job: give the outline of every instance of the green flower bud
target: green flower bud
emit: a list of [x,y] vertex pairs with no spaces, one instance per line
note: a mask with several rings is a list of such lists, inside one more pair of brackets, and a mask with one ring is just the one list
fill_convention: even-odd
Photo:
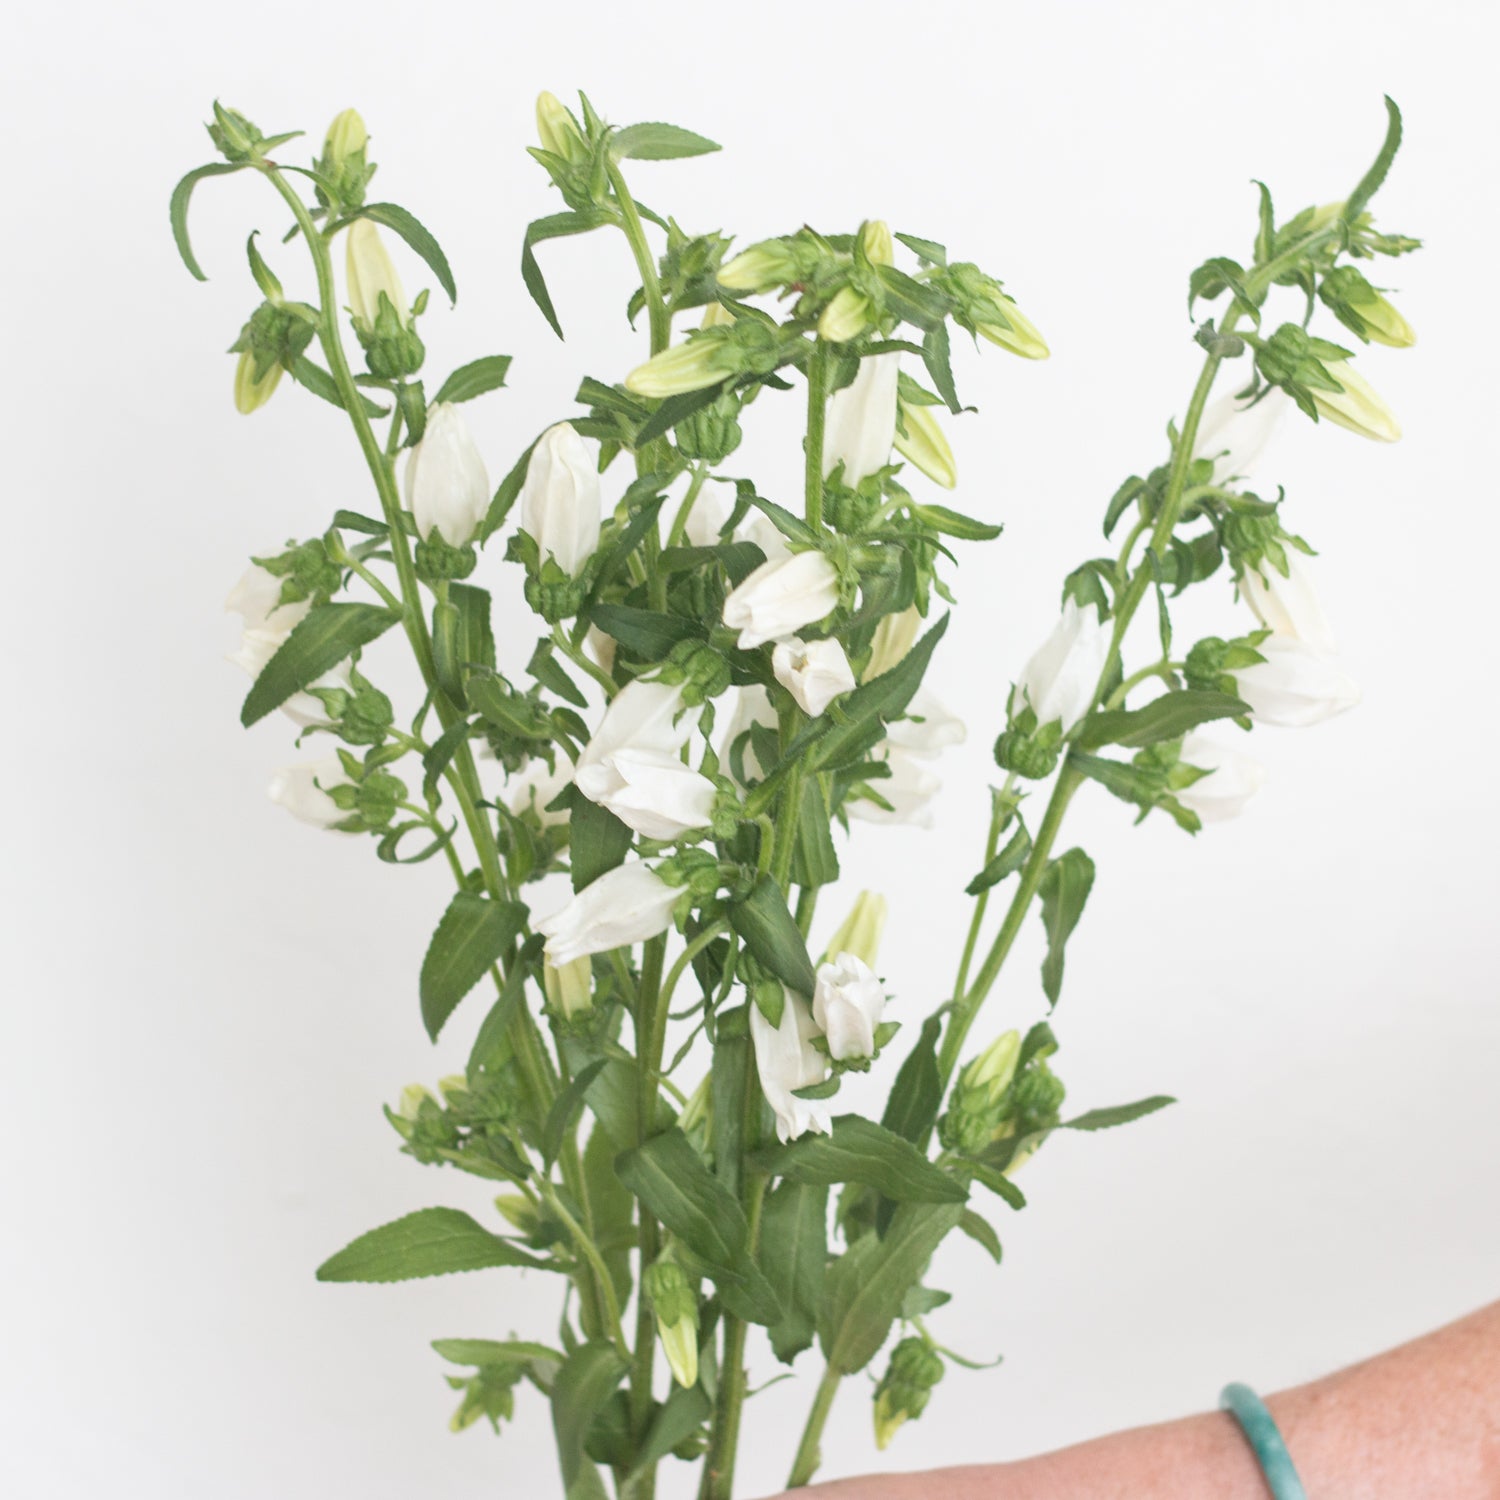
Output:
[[721,325],[700,330],[685,343],[666,349],[632,371],[624,382],[627,389],[638,395],[650,398],[662,398],[708,387],[718,383],[734,372],[734,358],[727,342],[736,325]]
[[1047,359],[1051,352],[1039,331],[1003,291],[1000,284],[971,263],[957,263],[949,267],[943,282],[959,304],[955,319],[968,330],[1023,357],[1034,359]]
[[543,150],[575,164],[587,158],[588,153],[585,141],[572,115],[556,96],[548,91],[542,91],[537,97],[535,111],[538,140]]
[[877,1447],[883,1451],[904,1421],[918,1419],[927,1406],[932,1390],[943,1378],[945,1368],[941,1357],[922,1337],[912,1336],[901,1341],[894,1349],[886,1372],[876,1388],[874,1399],[874,1422]]
[[462,580],[472,573],[477,563],[477,553],[470,543],[460,547],[450,546],[435,528],[427,540],[419,540],[414,549],[414,559],[418,577],[424,582],[431,583],[448,580]]
[[1363,275],[1357,268],[1344,264],[1328,272],[1319,288],[1319,296],[1341,322],[1365,342],[1372,341],[1399,349],[1415,344],[1416,336],[1409,323]]
[[801,245],[793,239],[781,238],[760,242],[739,253],[718,270],[717,279],[720,285],[730,290],[750,294],[765,292],[800,281],[809,269]]
[[698,1301],[696,1288],[669,1252],[651,1265],[645,1272],[643,1289],[655,1316],[662,1345],[675,1379],[684,1389],[696,1385],[698,1376]]
[[898,424],[894,440],[894,448],[924,474],[942,487],[951,489],[956,486],[956,462],[951,448],[940,424],[930,408],[901,401],[898,405]]
[[[587,591],[582,580],[566,578],[550,559],[541,578],[529,577],[525,580],[523,591],[528,605],[550,625],[577,615]],[[546,575],[549,567],[558,576],[550,578]]]
[[262,376],[257,379],[255,358],[248,350],[240,354],[236,368],[233,391],[235,407],[242,414],[251,414],[269,401],[280,380],[283,371],[280,363],[272,363]]
[[743,436],[737,419],[741,408],[741,401],[727,391],[708,407],[696,412],[677,424],[674,437],[679,451],[685,459],[713,463],[719,463],[738,447]]
[[355,809],[370,828],[383,828],[391,823],[401,801],[405,800],[406,788],[398,778],[378,772],[369,775],[357,785],[354,803]]
[[543,963],[543,986],[549,1008],[562,1019],[569,1021],[593,1009],[592,960],[586,954],[556,968],[549,961]]
[[984,1092],[990,1103],[998,1105],[1015,1075],[1021,1049],[1021,1039],[1018,1031],[1013,1029],[999,1035],[985,1051],[967,1065],[962,1074],[962,1081],[965,1088]]
[[461,1403],[450,1419],[450,1430],[456,1433],[465,1430],[482,1419],[489,1421],[493,1430],[499,1433],[501,1421],[510,1421],[514,1414],[514,1387],[524,1375],[524,1365],[514,1363],[484,1365],[472,1377],[454,1376],[446,1377],[451,1388],[463,1392]]
[[682,685],[682,703],[689,708],[696,707],[724,693],[730,685],[731,671],[728,660],[708,643],[690,638],[676,643],[654,678],[669,685]]
[[536,1204],[530,1199],[520,1194],[504,1194],[496,1197],[494,1201],[496,1209],[514,1228],[527,1237],[535,1236],[540,1226],[541,1220]]
[[862,225],[859,236],[859,244],[864,257],[871,265],[894,265],[894,240],[888,225],[884,220],[869,220]]
[[873,322],[876,310],[870,299],[852,286],[844,286],[838,290],[820,315],[817,327],[819,338],[827,342],[846,343],[860,336]]
[[253,148],[264,139],[263,133],[239,112],[223,107],[215,100],[213,107],[215,122],[205,126],[215,145],[230,162],[248,161],[253,154]]
[[1044,1061],[1037,1061],[1022,1072],[1015,1082],[1013,1100],[1020,1131],[1024,1133],[1055,1124],[1066,1093],[1065,1087]]
[[235,376],[235,399],[237,408],[244,413],[252,411],[269,399],[283,369],[289,369],[311,342],[315,332],[314,325],[304,314],[310,311],[302,304],[267,301],[254,310],[228,351],[242,355]]
[[825,961],[830,961],[842,953],[852,954],[873,971],[888,911],[888,904],[883,895],[869,891],[861,891],[846,919],[829,939],[825,952]]
[[401,1092],[397,1108],[394,1112],[397,1118],[413,1123],[418,1117],[422,1104],[426,1101],[435,1102],[431,1093],[425,1086],[418,1084],[406,1086]]
[[994,747],[994,758],[1000,768],[1027,779],[1044,780],[1055,771],[1061,752],[1061,721],[1053,721],[1035,732],[1028,732],[1019,727],[1013,727],[999,734]]
[[356,155],[362,160],[368,140],[367,130],[361,116],[354,108],[347,108],[334,118],[325,136],[324,158],[337,176],[342,174]]

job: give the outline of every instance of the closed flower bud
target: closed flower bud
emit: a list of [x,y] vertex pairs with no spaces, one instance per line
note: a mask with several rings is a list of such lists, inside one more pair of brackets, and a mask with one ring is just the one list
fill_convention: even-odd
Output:
[[657,1321],[659,1335],[672,1372],[679,1385],[689,1389],[698,1382],[698,1301],[696,1289],[680,1265],[665,1255],[648,1267],[644,1279],[644,1292]]
[[368,142],[367,128],[358,111],[349,107],[335,117],[327,132],[324,149],[325,158],[335,175],[341,175],[356,153],[363,155]]
[[803,269],[795,242],[784,239],[771,239],[752,245],[729,260],[717,272],[718,283],[729,290],[749,294],[766,292],[790,284],[799,279]]
[[1272,636],[1255,647],[1264,661],[1238,669],[1233,676],[1239,696],[1250,705],[1251,716],[1259,722],[1284,727],[1310,727],[1357,705],[1361,695],[1358,686],[1336,664],[1294,639]]
[[538,141],[543,150],[570,161],[578,159],[585,144],[572,115],[555,95],[544,90],[537,96],[535,112]]
[[1251,476],[1276,427],[1291,405],[1290,399],[1281,388],[1273,386],[1264,389],[1260,399],[1249,403],[1242,402],[1236,393],[1221,397],[1206,409],[1199,427],[1193,454],[1194,458],[1212,460],[1211,483],[1223,487]]
[[948,267],[945,279],[949,290],[958,303],[957,319],[960,324],[980,336],[1026,358],[1041,359],[1049,357],[1050,351],[1040,333],[1003,291],[999,283],[971,263],[955,263]]
[[944,488],[953,489],[957,483],[956,462],[951,447],[937,418],[929,406],[903,402],[899,403],[899,423],[894,440],[895,449],[925,475]]
[[872,969],[877,959],[879,946],[888,913],[888,903],[882,895],[869,891],[861,891],[849,915],[829,940],[826,951],[829,959],[841,954],[850,954]]
[[860,227],[860,246],[866,260],[872,265],[894,265],[894,239],[886,221],[876,219],[867,221]]
[[1372,341],[1391,347],[1404,348],[1414,345],[1417,337],[1410,325],[1394,306],[1352,265],[1337,266],[1326,274],[1319,288],[1319,296],[1345,326],[1366,342]]
[[874,1421],[877,1446],[882,1451],[887,1447],[895,1433],[906,1420],[919,1418],[929,1402],[932,1389],[943,1379],[945,1369],[942,1359],[922,1337],[912,1336],[899,1342],[893,1351],[888,1369],[877,1386],[874,1399]]
[[1020,1032],[1013,1029],[1000,1034],[981,1054],[966,1065],[962,1075],[963,1086],[967,1089],[982,1093],[989,1104],[998,1105],[1015,1075],[1021,1048]]
[[541,1224],[540,1214],[534,1201],[520,1194],[504,1194],[496,1197],[494,1201],[497,1211],[516,1229],[522,1234],[529,1237],[536,1234]]
[[582,438],[570,424],[563,421],[546,430],[537,441],[530,458],[520,498],[520,528],[536,541],[542,560],[552,557],[565,574],[575,578],[598,549],[601,526],[601,501],[596,442]]
[[1058,721],[1066,734],[1089,710],[1108,656],[1113,628],[1101,619],[1094,605],[1081,605],[1071,596],[1064,603],[1062,614],[1052,633],[1027,664],[1016,687],[1019,700],[1029,704],[1040,727]]
[[842,466],[842,483],[853,488],[888,464],[896,436],[899,351],[861,359],[853,383],[835,392],[827,403],[822,461],[826,477]]
[[883,1014],[887,998],[884,986],[865,962],[851,953],[840,952],[817,969],[813,1003],[813,1018],[827,1037],[829,1055],[838,1062],[871,1057],[876,1049],[875,1033]]
[[445,402],[431,407],[422,439],[410,451],[405,474],[407,502],[421,540],[429,539],[435,531],[450,548],[464,548],[471,541],[486,516],[491,500],[489,481],[482,459],[457,405]]
[[1309,394],[1320,415],[1352,432],[1378,441],[1395,442],[1402,436],[1400,426],[1392,410],[1367,381],[1354,370],[1348,361],[1331,363],[1327,371],[1340,387],[1336,392],[1310,386]]
[[1265,781],[1265,768],[1254,759],[1197,734],[1190,734],[1182,743],[1181,762],[1209,773],[1175,793],[1177,800],[1194,813],[1205,823],[1225,821],[1238,816]]
[[913,605],[904,610],[882,617],[876,628],[872,641],[870,657],[861,679],[867,682],[891,670],[903,660],[914,645],[920,630],[922,619],[917,607]]
[[1037,328],[1020,310],[1014,302],[1002,293],[996,293],[992,301],[998,318],[977,323],[977,332],[989,341],[1025,358],[1039,360],[1050,357],[1050,349]]
[[735,361],[725,339],[713,335],[732,333],[732,325],[711,326],[685,342],[662,351],[630,373],[623,384],[635,394],[649,398],[660,398],[701,389],[717,384],[735,372]]
[[287,767],[275,773],[267,790],[271,801],[284,808],[299,820],[312,826],[328,829],[350,817],[350,812],[340,808],[330,794],[332,787],[348,784],[348,778],[337,756],[318,762]]
[[795,1091],[825,1082],[829,1071],[826,1058],[810,1043],[819,1032],[806,1002],[795,993],[785,993],[780,1023],[773,1027],[756,1004],[748,1006],[750,1031],[762,1091],[775,1116],[778,1139],[785,1143],[808,1132],[827,1133],[831,1127],[831,1117],[826,1101],[797,1098]]
[[432,1094],[424,1085],[415,1084],[404,1087],[401,1092],[395,1114],[400,1119],[414,1123],[418,1117],[425,1102],[431,1101],[435,1104]]
[[283,371],[280,363],[271,363],[259,379],[255,375],[256,359],[250,351],[240,353],[236,367],[233,390],[235,407],[242,414],[251,414],[269,401],[279,382]]
[[723,624],[740,632],[738,643],[741,650],[750,650],[766,642],[785,637],[829,614],[839,602],[839,578],[833,565],[820,551],[806,551],[768,562],[755,569],[727,596],[723,608]]
[[1333,654],[1337,647],[1308,574],[1308,570],[1300,552],[1292,547],[1282,548],[1287,572],[1281,573],[1270,556],[1262,557],[1259,566],[1246,569],[1238,580],[1240,592],[1260,623],[1277,635],[1297,640],[1318,653]]
[[852,690],[856,682],[842,646],[832,638],[808,642],[793,636],[778,642],[773,650],[772,667],[778,682],[789,691],[800,708],[810,716],[816,718],[824,713],[833,699]]
[[819,337],[826,342],[843,343],[853,340],[870,327],[876,312],[869,298],[852,286],[846,285],[838,290],[822,311],[817,327]]
[[346,270],[351,311],[358,329],[367,335],[374,333],[383,295],[386,299],[403,325],[408,319],[409,310],[398,275],[375,224],[367,219],[358,219],[347,229]]
[[588,955],[580,957],[560,967],[543,961],[543,988],[549,1005],[556,1014],[567,1021],[593,1008],[592,964]]
[[535,924],[535,929],[546,938],[545,956],[556,967],[562,967],[581,957],[644,941],[668,930],[681,890],[667,883],[641,861],[629,861],[603,874],[574,895],[561,910]]

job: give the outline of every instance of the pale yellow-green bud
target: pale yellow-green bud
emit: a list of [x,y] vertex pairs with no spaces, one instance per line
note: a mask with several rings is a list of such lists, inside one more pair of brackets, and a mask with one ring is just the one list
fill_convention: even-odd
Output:
[[1383,296],[1377,296],[1374,302],[1363,306],[1359,309],[1368,339],[1389,347],[1404,348],[1413,346],[1416,341],[1415,331],[1402,314]]
[[543,968],[543,986],[548,1002],[556,1012],[569,1020],[593,1007],[592,961],[586,954],[558,968],[544,961]]
[[791,246],[782,240],[772,239],[755,244],[731,258],[716,274],[719,284],[731,290],[748,293],[765,292],[796,280],[798,275],[798,260]]
[[894,241],[888,224],[881,220],[870,220],[863,224],[860,232],[862,248],[867,259],[874,265],[894,265]]
[[395,1112],[400,1118],[410,1121],[416,1121],[422,1103],[433,1098],[426,1086],[415,1084],[403,1089]]
[[956,484],[956,461],[943,429],[930,407],[901,402],[899,406],[900,419],[894,441],[895,449],[924,474],[942,487],[952,489]]
[[1333,392],[1309,386],[1308,392],[1321,416],[1355,433],[1378,441],[1393,442],[1400,438],[1401,430],[1394,413],[1368,382],[1354,370],[1349,361],[1332,361],[1325,366],[1329,375],[1341,385],[1341,390]]
[[706,307],[700,327],[707,328],[732,324],[735,320],[734,314],[717,301],[711,303]]
[[1050,350],[1039,331],[1019,309],[1013,301],[1002,293],[994,292],[991,298],[1010,327],[1002,327],[999,323],[977,322],[977,332],[990,341],[1026,358],[1040,360],[1050,357]]
[[656,1316],[659,1337],[675,1379],[686,1389],[695,1385],[698,1377],[698,1319],[696,1283],[689,1278],[669,1250],[648,1268],[642,1280],[642,1291]]
[[333,168],[335,175],[340,174],[354,154],[364,150],[368,142],[368,136],[365,124],[357,111],[350,108],[341,112],[330,125],[325,141],[325,158]]
[[717,357],[721,345],[713,339],[696,338],[662,351],[630,373],[625,380],[626,388],[636,394],[650,398],[659,398],[705,388],[718,383],[730,372],[720,366]]
[[888,911],[888,903],[882,894],[862,890],[857,898],[850,913],[828,942],[825,961],[835,959],[837,955],[846,953],[857,957],[873,971]]
[[1021,1049],[1021,1036],[1017,1030],[1009,1030],[995,1039],[985,1051],[967,1065],[963,1071],[962,1080],[965,1087],[972,1090],[983,1090],[991,1104],[997,1103],[1014,1077]]
[[874,632],[870,660],[863,673],[863,681],[869,681],[891,670],[905,658],[916,641],[921,625],[921,616],[914,604],[901,612],[882,617]]
[[536,124],[539,143],[545,151],[571,160],[582,142],[582,138],[570,113],[557,97],[549,91],[541,91],[536,102]]
[[251,352],[247,351],[240,354],[235,373],[233,389],[235,406],[240,413],[248,415],[263,406],[271,397],[278,384],[283,372],[280,363],[273,363],[259,381],[255,377],[255,359]]
[[660,1339],[667,1361],[678,1384],[686,1388],[694,1387],[698,1378],[698,1348],[696,1320],[684,1319],[670,1326],[658,1323]]
[[388,297],[398,317],[405,322],[408,315],[408,308],[397,272],[375,224],[364,218],[352,223],[347,233],[346,268],[350,309],[356,321],[367,331],[373,330],[379,309],[381,292]]
[[1345,200],[1322,205],[1312,211],[1311,217],[1307,230],[1308,234],[1318,232],[1343,216],[1346,206]]
[[505,1194],[495,1197],[495,1207],[506,1220],[522,1234],[529,1235],[535,1233],[539,1226],[540,1218],[537,1208],[533,1201],[521,1194]]
[[467,1077],[462,1074],[453,1074],[444,1076],[438,1080],[438,1087],[445,1101],[450,1105],[454,1102],[455,1096],[466,1094],[470,1091]]
[[869,300],[852,286],[846,286],[839,289],[824,309],[818,321],[818,334],[823,341],[839,343],[847,342],[857,337],[869,327],[872,321],[872,309]]

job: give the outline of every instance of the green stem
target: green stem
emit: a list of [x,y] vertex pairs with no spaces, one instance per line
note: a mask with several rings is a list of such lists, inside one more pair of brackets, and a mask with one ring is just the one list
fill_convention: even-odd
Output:
[[693,468],[688,488],[671,524],[665,544],[667,548],[681,545],[685,539],[688,520],[709,473],[709,466],[701,463]]
[[[953,989],[953,999],[964,995],[968,975],[987,908],[991,888],[987,888],[978,895]],[[982,869],[987,868],[997,853],[1003,813],[1008,805],[1002,796],[994,796],[991,817]],[[1008,794],[1014,785],[1014,774],[1007,776],[1004,792]]]
[[808,525],[816,531],[821,529],[824,473],[823,451],[826,421],[828,370],[828,347],[819,339],[814,344],[807,366],[808,402],[805,448],[805,517]]
[[660,1017],[665,1018],[669,1013],[671,1000],[676,986],[689,963],[713,941],[726,931],[727,923],[721,921],[709,924],[689,941],[668,972],[662,986],[657,1008]]
[[580,646],[575,645],[558,623],[553,630],[553,641],[566,655],[601,687],[608,699],[614,697],[620,688],[613,677],[599,665],[591,660]]
[[670,315],[666,307],[655,264],[637,206],[617,162],[611,161],[608,167],[608,177],[622,215],[622,228],[630,245],[640,275],[647,306],[652,355],[662,352],[670,343]]
[[821,1462],[821,1437],[843,1376],[830,1365],[825,1371],[814,1398],[788,1480],[788,1488],[795,1489],[806,1485],[814,1476]]
[[599,1289],[615,1345],[622,1357],[629,1359],[630,1350],[624,1335],[620,1307],[613,1283],[594,1239],[566,1208],[550,1182],[542,1177],[540,1184],[542,1193],[549,1207],[568,1231],[575,1247],[590,1265],[595,1283]]
[[795,912],[795,920],[804,940],[808,938],[819,895],[819,887],[805,887],[800,890]]

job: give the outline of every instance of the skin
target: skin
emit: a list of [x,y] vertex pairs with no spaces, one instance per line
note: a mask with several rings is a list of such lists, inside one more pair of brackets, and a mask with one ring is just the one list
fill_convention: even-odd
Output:
[[[1310,1497],[1337,1496],[1342,1500],[1405,1500],[1441,1496],[1445,1500],[1496,1500],[1500,1495],[1500,1302],[1435,1332],[1356,1366],[1267,1399]],[[874,1476],[840,1481],[795,1492],[800,1500],[1011,1500],[1217,1500],[1264,1500],[1269,1493],[1248,1445],[1229,1414],[1213,1412],[1102,1437],[1080,1445],[1012,1463],[951,1468],[919,1474]]]

